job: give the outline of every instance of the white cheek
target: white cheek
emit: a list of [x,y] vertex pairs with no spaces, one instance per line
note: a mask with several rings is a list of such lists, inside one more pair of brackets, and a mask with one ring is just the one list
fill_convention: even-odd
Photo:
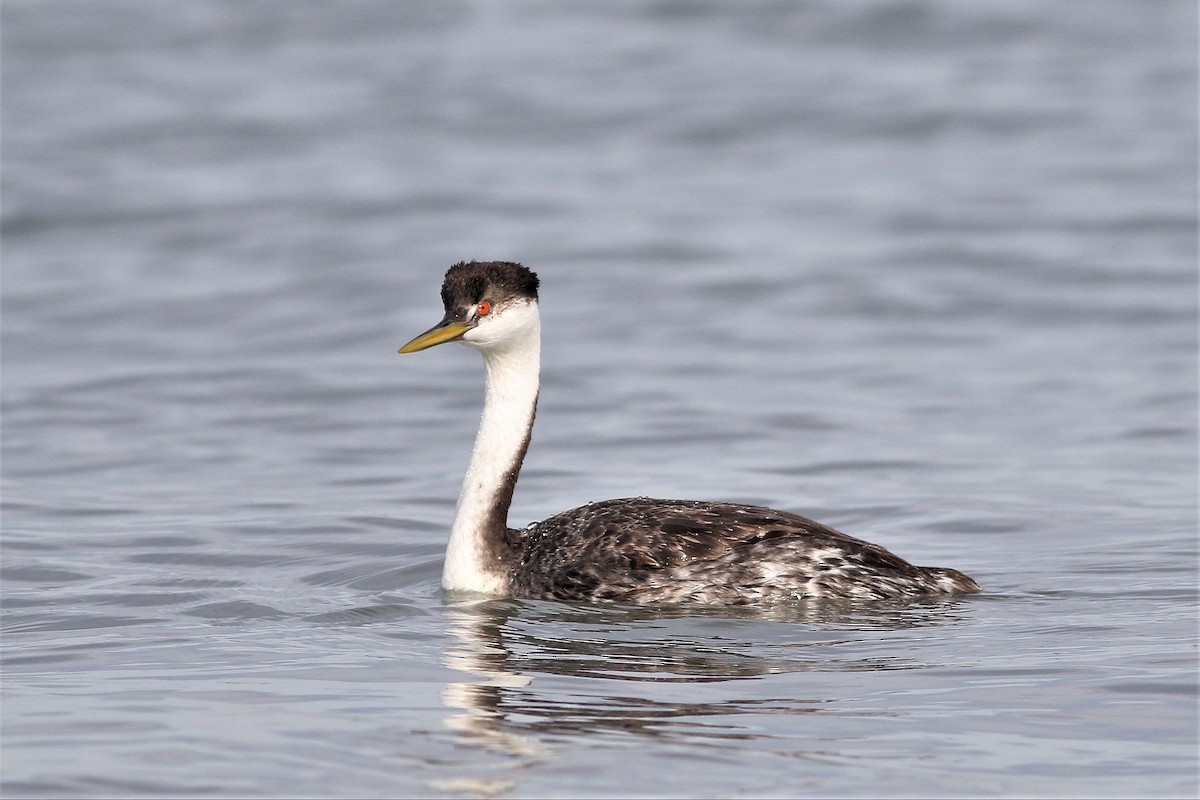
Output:
[[482,318],[476,326],[465,333],[461,340],[465,344],[481,349],[489,349],[524,340],[531,334],[536,336],[538,328],[537,304],[527,303],[519,303],[500,310],[489,316]]
[[494,330],[482,330],[478,326],[467,331],[459,341],[463,344],[474,347],[485,347],[494,343]]

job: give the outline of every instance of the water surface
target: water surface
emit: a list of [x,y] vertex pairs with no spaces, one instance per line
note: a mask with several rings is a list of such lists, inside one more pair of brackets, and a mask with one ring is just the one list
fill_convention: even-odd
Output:
[[[6,0],[3,10],[3,792],[15,796],[521,796],[1195,796],[1196,768],[1196,17],[1190,2],[601,3],[160,3]],[[980,596],[906,605],[804,606],[767,613],[446,600],[438,588],[442,550],[482,398],[479,356],[456,346],[400,358],[394,348],[438,319],[440,273],[463,258],[519,259],[541,274],[545,364],[537,430],[512,512],[516,525],[592,500],[639,494],[758,502],[814,517],[922,563],[959,567],[984,585]]]

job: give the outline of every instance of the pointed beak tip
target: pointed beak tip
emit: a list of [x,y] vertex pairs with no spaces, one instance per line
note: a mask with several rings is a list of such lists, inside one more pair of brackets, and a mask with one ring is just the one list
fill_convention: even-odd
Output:
[[398,349],[398,354],[406,354],[420,351],[448,341],[453,341],[460,338],[467,332],[468,328],[465,324],[458,322],[444,324],[440,324],[416,337]]

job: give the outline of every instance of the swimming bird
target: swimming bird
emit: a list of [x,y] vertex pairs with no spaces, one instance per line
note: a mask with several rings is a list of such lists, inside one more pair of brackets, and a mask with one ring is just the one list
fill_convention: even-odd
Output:
[[507,518],[518,475],[530,442],[539,391],[540,329],[537,274],[516,262],[470,262],[455,263],[447,272],[440,292],[446,314],[440,322],[398,349],[403,355],[455,340],[482,352],[485,370],[485,396],[482,417],[461,490],[447,546],[441,585],[445,590],[522,598],[662,604],[689,603],[741,605],[821,598],[882,599],[980,591],[974,579],[954,569],[915,566],[875,544],[854,538],[799,515],[756,505],[633,497],[590,503],[518,529],[508,528]]

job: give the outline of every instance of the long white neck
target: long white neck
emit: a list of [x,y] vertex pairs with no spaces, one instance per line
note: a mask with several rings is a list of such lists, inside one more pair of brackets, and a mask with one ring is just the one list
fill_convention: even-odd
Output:
[[486,385],[482,419],[460,494],[446,553],[442,584],[445,589],[503,595],[515,557],[507,532],[507,517],[512,494],[531,434],[539,387],[540,353],[540,326],[536,301],[512,306],[493,319],[468,333],[462,341],[480,350],[484,356]]

